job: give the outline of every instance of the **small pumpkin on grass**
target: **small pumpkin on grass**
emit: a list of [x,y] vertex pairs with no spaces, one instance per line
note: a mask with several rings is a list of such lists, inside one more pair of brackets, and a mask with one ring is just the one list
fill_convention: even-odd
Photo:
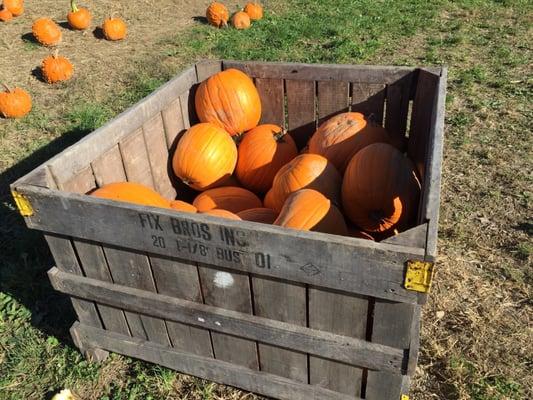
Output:
[[194,189],[202,191],[214,187],[223,185],[230,177],[234,170],[237,160],[237,148],[235,143],[225,130],[211,123],[199,123],[190,128],[184,134],[180,139],[178,143],[173,157],[172,164],[174,173],[186,184]]
[[181,200],[173,200],[171,201],[170,202],[170,208],[179,211],[193,213],[197,213],[197,208],[191,204]]
[[278,217],[278,213],[272,209],[263,207],[253,208],[246,210],[244,210],[236,214],[243,220],[267,224],[273,224],[277,217]]
[[242,11],[238,11],[240,12],[235,13],[232,18],[232,25],[237,29],[242,30],[250,28],[251,24],[251,20],[248,14]]
[[92,192],[91,195],[100,198],[136,204],[170,209],[170,202],[152,189],[140,184],[132,182],[117,182],[105,185]]
[[116,41],[125,39],[127,32],[127,26],[125,22],[120,18],[111,16],[110,18],[105,19],[102,25],[102,30],[105,38],[110,41]]
[[272,185],[276,173],[287,163],[298,155],[298,151],[295,143],[291,136],[279,126],[270,124],[265,124],[258,126],[244,134],[243,138],[238,147],[238,159],[235,174],[243,186],[255,192],[262,193],[267,192]]
[[0,21],[5,22],[9,21],[9,20],[13,19],[13,14],[4,6],[3,5],[0,9]]
[[3,7],[11,12],[11,13],[14,17],[18,17],[24,13],[24,1],[22,0],[4,0],[3,3]]
[[246,4],[244,8],[244,12],[249,16],[252,21],[254,21],[262,19],[263,15],[263,7],[258,3],[254,2],[250,2]]
[[214,26],[219,28],[227,26],[227,23],[229,19],[229,14],[228,10],[225,5],[219,2],[212,2],[208,7],[206,11],[206,16],[208,23]]
[[234,220],[241,220],[241,218],[237,215],[229,211],[221,209],[213,209],[203,212],[203,214],[205,214],[218,217],[223,218]]
[[74,68],[70,61],[66,58],[58,55],[58,50],[56,50],[53,55],[46,57],[42,62],[42,66],[41,66],[43,78],[50,84],[68,80],[72,77]]
[[43,17],[38,19],[33,23],[32,27],[32,31],[33,35],[38,42],[45,46],[52,46],[56,45],[60,43],[62,38],[62,34],[60,29],[58,25],[52,20],[49,18]]
[[90,12],[87,8],[78,7],[75,0],[71,0],[71,11],[67,15],[67,19],[69,24],[72,29],[80,30],[84,30],[88,28],[91,24],[92,16]]
[[1,84],[5,87],[5,91],[0,92],[0,114],[5,118],[20,118],[28,114],[32,108],[32,100],[30,94],[24,90],[17,87],[10,89],[6,84]]
[[253,208],[262,207],[262,202],[255,194],[241,187],[227,186],[207,190],[200,194],[194,199],[193,204],[201,213],[212,209],[223,209],[234,213]]

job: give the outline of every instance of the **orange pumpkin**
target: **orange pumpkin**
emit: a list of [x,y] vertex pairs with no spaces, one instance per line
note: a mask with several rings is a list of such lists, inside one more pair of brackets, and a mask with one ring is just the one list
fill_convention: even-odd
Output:
[[22,15],[24,12],[24,1],[22,0],[4,0],[3,3],[3,7],[11,12],[13,16],[17,17],[18,16]]
[[213,209],[203,212],[203,214],[205,214],[222,218],[230,219],[235,220],[241,220],[241,218],[237,215],[229,211],[221,209]]
[[0,92],[0,115],[6,118],[21,118],[30,112],[32,108],[32,100],[30,94],[24,90],[16,87],[12,90],[6,85],[4,83],[5,91]]
[[336,204],[339,204],[341,182],[342,178],[333,165],[327,159],[320,155],[314,154],[303,154],[298,156],[281,168],[275,176],[269,197],[267,207],[280,211],[285,201],[290,194],[304,188],[315,189],[330,199]]
[[256,127],[259,122],[261,115],[261,104],[259,94],[252,80],[244,73],[235,69],[228,69],[212,76],[200,84],[195,96],[195,105],[198,116],[201,122],[210,122],[223,128],[232,136],[239,135]]
[[100,198],[142,205],[164,208],[170,208],[170,202],[152,189],[140,184],[131,182],[118,182],[105,185],[91,193],[91,195]]
[[250,2],[245,5],[244,10],[244,11],[250,18],[253,21],[262,19],[263,15],[263,9],[261,5],[255,2]]
[[318,191],[311,189],[301,189],[291,194],[287,199],[277,219],[273,224],[294,229],[309,231],[309,230],[340,235],[347,235],[347,227],[344,218],[338,208],[333,205],[330,200]]
[[174,209],[174,210],[192,213],[197,213],[197,208],[192,205],[184,201],[180,200],[173,200],[171,201],[170,202],[170,208]]
[[122,40],[126,37],[127,33],[127,27],[125,22],[121,19],[117,17],[112,17],[104,20],[102,27],[103,33],[105,38],[110,41],[115,41]]
[[232,18],[232,25],[237,29],[242,30],[250,28],[251,24],[251,20],[248,14],[242,11],[238,11],[240,12],[235,13]]
[[237,148],[234,142],[228,134],[222,128],[210,123],[200,123],[190,128],[180,139],[178,143],[173,157],[172,164],[174,172],[184,183],[197,190],[205,190],[214,187],[223,185],[233,172],[237,161]]
[[295,143],[291,136],[286,134],[279,126],[266,124],[258,126],[245,134],[238,148],[238,159],[235,174],[243,186],[255,192],[264,193],[271,187],[275,176],[279,169],[298,155],[298,151]]
[[79,8],[76,3],[75,0],[71,0],[71,11],[67,15],[67,19],[69,24],[71,28],[78,30],[82,30],[86,29],[90,26],[92,18],[90,11],[86,8]]
[[41,66],[43,77],[47,82],[52,84],[58,82],[67,80],[71,78],[73,74],[73,66],[67,58],[58,55],[57,49],[54,55],[47,56],[42,62],[42,66]]
[[273,224],[279,214],[274,210],[267,208],[261,207],[259,208],[254,208],[242,211],[236,214],[243,220],[260,223],[269,224]]
[[273,191],[271,188],[266,194],[263,200],[263,203],[265,207],[275,210],[274,192]]
[[420,184],[416,176],[415,168],[412,162],[392,145],[384,143],[374,143],[361,150],[352,158],[347,167],[342,184],[342,197],[345,213],[352,222],[366,231],[371,232],[382,232],[394,229],[403,229],[413,222],[416,214],[420,190]]
[[0,9],[0,21],[5,22],[6,22],[12,19],[13,18],[13,14],[4,6]]
[[229,14],[228,10],[224,4],[217,2],[212,2],[208,7],[206,11],[206,17],[209,23],[210,24],[217,27],[223,27],[227,26],[227,23],[229,18]]
[[381,127],[367,121],[362,114],[354,112],[347,112],[335,116],[324,122],[313,135],[309,142],[309,152],[322,155],[335,165],[339,172],[343,173],[352,156],[360,150],[370,144],[378,142],[390,142],[390,138],[387,132]]
[[32,26],[32,31],[33,35],[38,42],[45,46],[53,46],[58,44],[61,42],[62,34],[60,29],[58,25],[53,21],[49,18],[43,18],[45,17],[37,19]]
[[234,213],[253,208],[262,207],[262,202],[255,194],[243,188],[231,186],[226,186],[207,190],[197,196],[193,202],[193,205],[197,208],[199,212],[204,212],[213,209],[223,209]]

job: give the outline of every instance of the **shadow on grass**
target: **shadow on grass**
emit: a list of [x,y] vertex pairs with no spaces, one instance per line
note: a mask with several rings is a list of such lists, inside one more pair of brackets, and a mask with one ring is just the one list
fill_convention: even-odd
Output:
[[191,18],[196,22],[198,22],[207,25],[208,23],[208,21],[206,17],[204,16],[195,16]]

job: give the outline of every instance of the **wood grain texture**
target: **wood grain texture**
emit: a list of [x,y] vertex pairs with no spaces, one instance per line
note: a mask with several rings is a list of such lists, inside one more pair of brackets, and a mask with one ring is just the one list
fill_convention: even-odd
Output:
[[163,120],[167,143],[167,148],[172,150],[175,146],[179,137],[180,133],[184,132],[185,128],[184,118],[183,118],[180,98],[178,97],[165,108],[161,112]]
[[395,244],[405,246],[416,247],[424,249],[426,247],[426,243],[428,230],[428,226],[427,222],[417,226],[385,239],[380,242],[384,243]]
[[284,378],[263,372],[255,371],[247,368],[222,361],[207,358],[182,352],[139,339],[129,337],[76,323],[73,327],[82,342],[89,346],[98,346],[122,354],[171,368],[183,373],[241,388],[245,390],[284,400],[307,400],[311,399],[330,400],[360,400],[362,399],[339,394],[332,391],[315,386],[303,384]]
[[206,79],[222,70],[222,64],[221,60],[205,60],[207,61],[202,61],[196,64],[197,81],[200,83]]
[[293,80],[285,80],[287,97],[288,128],[289,132],[296,142],[299,149],[304,148],[309,139],[315,131],[317,126],[316,105],[316,84],[313,80],[309,81]]
[[340,113],[348,111],[349,103],[349,83],[342,81],[319,81],[317,84],[318,122],[319,125],[330,118]]
[[261,79],[259,78],[254,81],[260,96],[262,108],[262,112],[260,124],[274,124],[283,128],[285,127],[284,94],[284,85],[282,79]]
[[71,177],[68,181],[59,183],[59,189],[73,193],[85,194],[91,191],[96,188],[96,184],[92,169],[90,165],[89,165],[84,168],[76,175]]
[[408,115],[412,81],[414,74],[409,74],[387,86],[386,97],[386,106],[385,127],[390,134],[401,136],[405,136]]
[[351,111],[363,113],[367,117],[372,119],[379,124],[383,123],[384,104],[385,100],[386,88],[385,84],[372,84],[360,82],[352,82],[351,87]]
[[119,144],[125,171],[128,181],[141,184],[153,189],[155,188],[154,181],[152,175],[148,154],[142,129],[140,129],[125,137]]
[[126,175],[124,171],[121,154],[117,144],[95,159],[91,164],[94,174],[98,188],[110,183],[127,181]]

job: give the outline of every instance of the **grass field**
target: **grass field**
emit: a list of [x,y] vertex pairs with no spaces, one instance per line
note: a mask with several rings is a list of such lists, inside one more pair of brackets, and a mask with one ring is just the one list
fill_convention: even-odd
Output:
[[[186,2],[178,8],[173,1],[112,2],[87,1],[99,22],[105,14],[118,10],[130,24],[130,37],[120,44],[97,40],[93,35],[67,31],[61,49],[76,64],[76,79],[52,88],[40,81],[34,69],[48,52],[28,37],[32,18],[47,14],[63,22],[66,7],[54,1],[26,1],[27,14],[8,24],[0,24],[0,80],[29,89],[34,98],[35,109],[23,121],[0,120],[0,399],[42,399],[67,386],[84,399],[254,399],[253,395],[178,374],[166,369],[114,355],[101,366],[86,363],[71,344],[67,329],[75,318],[66,299],[53,293],[44,273],[53,264],[42,239],[36,233],[26,230],[11,201],[8,184],[156,88],[187,65],[201,58],[216,58],[403,65],[448,65],[449,73],[438,269],[434,291],[424,310],[420,360],[412,390],[413,399],[467,399],[484,400],[533,398],[532,332],[533,230],[532,208],[533,194],[532,82],[533,4],[525,0],[468,0],[427,2],[420,0],[311,0],[267,1],[267,17],[245,32],[211,29],[199,19],[208,1]],[[230,2],[232,11],[244,2]]]

